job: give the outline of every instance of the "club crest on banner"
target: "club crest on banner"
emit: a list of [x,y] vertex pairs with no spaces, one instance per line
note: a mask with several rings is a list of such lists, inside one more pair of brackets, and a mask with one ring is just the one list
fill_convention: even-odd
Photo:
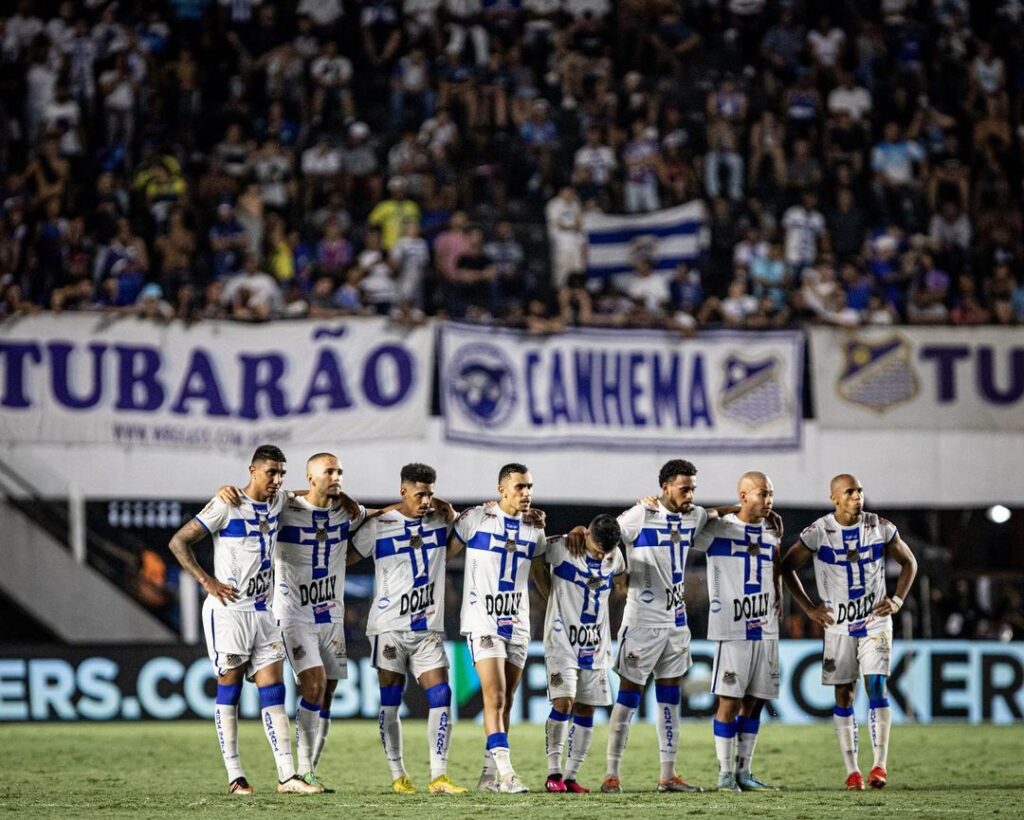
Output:
[[845,342],[841,349],[842,357],[842,369],[837,382],[837,393],[848,401],[859,404],[881,413],[896,405],[911,399],[918,393],[920,381],[911,361],[911,350],[909,342],[903,337],[897,335],[872,343],[856,337]]
[[452,376],[449,382],[449,392],[456,410],[480,427],[498,427],[507,420],[515,408],[517,397],[512,361],[497,346],[483,343],[473,343],[464,346],[455,353],[452,362]]
[[752,427],[765,424],[786,415],[788,408],[781,362],[772,357],[750,363],[733,354],[724,361],[725,378],[721,398],[722,414]]

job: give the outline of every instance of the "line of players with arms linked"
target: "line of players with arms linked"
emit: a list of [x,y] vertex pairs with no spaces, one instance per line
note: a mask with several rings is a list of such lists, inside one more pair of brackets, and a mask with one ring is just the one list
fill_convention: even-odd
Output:
[[[208,594],[202,609],[208,652],[217,674],[216,727],[231,794],[253,793],[239,758],[237,707],[245,675],[258,686],[263,726],[275,758],[279,793],[328,792],[316,771],[331,727],[331,701],[336,683],[347,676],[343,592],[346,566],[368,557],[375,563],[375,594],[366,628],[380,685],[380,736],[396,793],[417,791],[405,768],[399,711],[407,675],[420,682],[429,704],[428,735],[431,793],[464,793],[447,775],[452,700],[444,642],[445,562],[466,549],[460,624],[481,684],[486,744],[477,791],[515,793],[529,790],[512,767],[508,735],[512,699],[525,666],[530,635],[528,578],[547,600],[544,643],[551,711],[546,722],[547,792],[587,793],[577,778],[592,742],[594,707],[612,705],[607,669],[614,666],[620,682],[609,720],[607,766],[601,792],[621,792],[620,768],[632,719],[650,677],[655,681],[660,762],[658,792],[699,792],[676,772],[682,678],[692,663],[683,583],[689,549],[705,551],[710,604],[708,638],[717,642],[712,674],[717,707],[712,726],[722,792],[772,789],[751,771],[763,705],[779,695],[778,639],[783,579],[802,610],[824,628],[822,681],[835,688],[834,723],[850,791],[866,788],[858,763],[858,728],[853,706],[857,678],[865,678],[873,759],[867,782],[874,789],[885,787],[891,717],[886,692],[892,641],[892,615],[899,611],[916,575],[916,560],[892,523],[864,509],[864,490],[854,475],[836,475],[829,488],[834,510],[807,527],[783,558],[781,518],[772,510],[774,487],[765,473],[748,471],[738,481],[738,505],[709,510],[694,504],[697,469],[685,459],[669,460],[659,472],[660,495],[643,499],[617,517],[603,514],[563,536],[546,537],[544,513],[532,507],[533,479],[525,464],[509,463],[498,472],[498,499],[458,513],[434,494],[436,470],[421,463],[402,467],[399,503],[370,511],[342,492],[343,466],[331,453],[314,454],[306,464],[308,487],[301,492],[284,492],[285,455],[270,444],[256,449],[245,488],[225,487],[171,539],[170,549]],[[296,713],[297,766],[284,702],[283,661],[287,654],[301,694]],[[614,665],[609,622],[609,602],[626,598]],[[202,570],[192,547],[209,534],[213,539],[213,576]],[[813,560],[819,603],[812,602],[796,573]],[[894,594],[886,593],[885,557],[900,567]]]

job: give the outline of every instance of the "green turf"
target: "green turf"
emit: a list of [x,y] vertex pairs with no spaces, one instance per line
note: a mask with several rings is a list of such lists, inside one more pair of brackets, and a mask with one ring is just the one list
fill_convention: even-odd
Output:
[[[0,811],[27,817],[88,817],[103,816],[223,818],[253,815],[301,816],[405,818],[484,817],[515,804],[515,817],[567,820],[630,816],[643,811],[662,816],[672,815],[825,818],[904,816],[927,818],[994,816],[1021,817],[1024,811],[1024,728],[948,725],[894,727],[890,761],[890,785],[882,792],[846,793],[834,734],[829,723],[803,727],[765,726],[756,752],[755,772],[783,790],[769,794],[656,794],[657,740],[652,725],[634,725],[623,765],[624,795],[549,795],[542,792],[545,767],[543,726],[516,726],[511,733],[513,762],[534,793],[524,796],[471,794],[463,797],[400,796],[390,793],[387,770],[374,722],[335,722],[320,769],[321,777],[339,793],[320,796],[276,796],[272,759],[258,722],[249,720],[242,725],[242,759],[257,793],[251,798],[229,797],[212,723],[0,725]],[[716,773],[710,723],[684,723],[679,771],[697,786],[713,787]],[[475,785],[484,737],[480,726],[465,720],[454,727],[450,773],[458,783]],[[406,762],[415,783],[424,788],[429,777],[424,722],[405,721]],[[600,725],[579,781],[596,789],[602,778],[606,731]],[[871,766],[866,728],[862,727],[861,761],[865,771]]]

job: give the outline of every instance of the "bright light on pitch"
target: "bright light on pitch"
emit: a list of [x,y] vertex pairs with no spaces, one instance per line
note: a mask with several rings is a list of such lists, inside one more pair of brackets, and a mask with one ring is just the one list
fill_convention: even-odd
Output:
[[998,504],[989,508],[986,513],[989,520],[997,524],[1005,524],[1011,517],[1011,511],[1005,505]]

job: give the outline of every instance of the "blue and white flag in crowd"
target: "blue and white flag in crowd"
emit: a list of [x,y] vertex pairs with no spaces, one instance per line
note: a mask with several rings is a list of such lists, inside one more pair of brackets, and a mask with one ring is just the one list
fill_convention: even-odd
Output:
[[639,215],[610,215],[598,213],[585,214],[583,226],[586,237],[588,258],[587,271],[588,276],[609,276],[628,273],[634,270],[634,261],[639,256],[646,256],[654,261],[654,270],[673,271],[681,261],[694,262],[707,244],[706,210],[703,201],[696,200],[691,202],[660,211]]

